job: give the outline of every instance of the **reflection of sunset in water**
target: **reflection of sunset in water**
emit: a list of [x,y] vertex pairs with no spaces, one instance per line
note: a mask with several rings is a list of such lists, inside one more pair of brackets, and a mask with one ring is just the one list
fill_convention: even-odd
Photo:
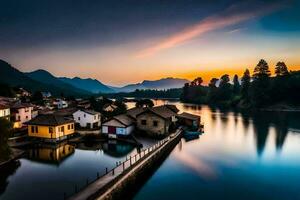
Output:
[[[188,142],[183,139],[172,152],[169,157],[137,195],[135,199],[152,200],[151,195],[154,193],[162,197],[174,199],[203,199],[207,200],[216,199],[239,199],[243,200],[264,199],[275,199],[277,200],[288,199],[294,200],[296,198],[288,198],[299,196],[300,186],[298,183],[300,179],[300,136],[299,132],[300,128],[300,113],[276,113],[272,112],[248,113],[229,111],[222,111],[219,109],[190,104],[185,104],[170,100],[168,101],[156,100],[154,105],[169,104],[174,104],[179,108],[181,112],[189,112],[201,116],[201,121],[204,125],[204,133],[197,139]],[[183,190],[174,190],[174,188],[182,188],[186,188]],[[164,189],[158,189],[156,185],[159,181],[159,187]]]

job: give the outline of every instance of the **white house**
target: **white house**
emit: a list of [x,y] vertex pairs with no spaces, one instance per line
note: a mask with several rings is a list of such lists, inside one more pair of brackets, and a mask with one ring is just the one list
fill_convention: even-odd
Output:
[[120,114],[122,115],[115,116],[102,124],[102,133],[105,134],[109,134],[107,135],[111,138],[115,138],[118,136],[126,136],[131,134],[134,130],[134,119],[133,119],[125,114]]
[[68,106],[68,105],[67,101],[61,99],[57,99],[53,102],[53,106],[54,105],[59,109],[67,108]]
[[13,117],[13,123],[14,121],[13,127],[16,128],[21,128],[25,122],[27,122],[32,119],[32,115],[33,105],[27,103],[23,103],[17,102],[11,106],[11,113]]
[[82,127],[92,128],[99,127],[101,124],[101,114],[98,112],[90,110],[77,110],[77,111],[73,113],[73,117],[76,123],[80,125]]
[[10,116],[10,110],[9,106],[2,104],[0,104],[0,118],[4,118],[8,120],[9,120]]

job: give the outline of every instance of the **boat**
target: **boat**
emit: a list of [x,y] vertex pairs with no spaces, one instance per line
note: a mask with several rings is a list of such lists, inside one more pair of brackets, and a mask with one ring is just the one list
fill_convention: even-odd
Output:
[[202,133],[201,131],[189,131],[185,130],[183,136],[186,140],[189,140],[198,139],[199,137]]

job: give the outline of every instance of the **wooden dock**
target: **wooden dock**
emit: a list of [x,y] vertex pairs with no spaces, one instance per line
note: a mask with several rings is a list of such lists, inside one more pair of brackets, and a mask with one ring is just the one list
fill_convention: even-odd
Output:
[[145,174],[146,171],[152,168],[156,165],[159,160],[164,160],[165,156],[171,152],[181,138],[181,129],[178,129],[177,131],[166,138],[160,141],[154,145],[146,149],[142,149],[138,154],[132,155],[126,158],[126,160],[117,164],[117,166],[102,176],[97,178],[96,180],[89,184],[73,195],[72,195],[67,199],[74,200],[99,199],[99,200],[106,199],[114,199],[121,196],[127,191],[129,186],[134,184],[139,178],[139,174]]

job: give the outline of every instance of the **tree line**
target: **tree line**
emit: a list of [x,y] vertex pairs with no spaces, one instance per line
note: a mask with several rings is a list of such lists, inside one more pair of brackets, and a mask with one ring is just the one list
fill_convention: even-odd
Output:
[[226,107],[230,106],[244,108],[250,108],[255,107],[257,108],[266,107],[277,104],[294,105],[299,105],[300,95],[300,71],[289,71],[288,68],[284,62],[278,62],[275,67],[275,76],[271,77],[270,67],[265,60],[261,59],[255,67],[252,76],[247,68],[241,78],[236,75],[235,74],[231,82],[229,75],[225,74],[219,78],[212,78],[207,86],[203,86],[203,80],[200,76],[191,82],[184,85],[181,100],[185,102],[226,106]]

